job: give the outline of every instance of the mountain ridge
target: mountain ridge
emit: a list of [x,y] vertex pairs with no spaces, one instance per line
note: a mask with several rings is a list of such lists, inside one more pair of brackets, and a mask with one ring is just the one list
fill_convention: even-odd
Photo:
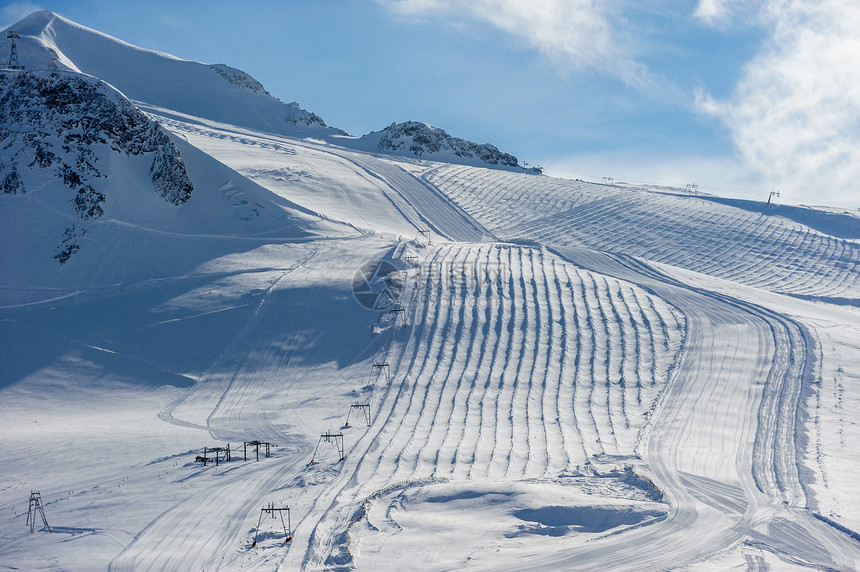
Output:
[[20,63],[26,70],[62,69],[94,76],[110,84],[130,99],[223,122],[286,135],[305,135],[345,134],[342,130],[329,127],[315,114],[305,111],[296,103],[285,103],[270,95],[261,84],[244,72],[223,64],[208,64],[182,59],[172,55],[138,47],[98,31],[83,26],[50,11],[39,11],[31,14],[9,28],[19,32],[18,49]]
[[[223,63],[209,64],[183,59],[173,55],[139,47],[46,10],[33,13],[9,27],[22,34],[18,42],[19,60],[25,69],[65,69],[94,76],[111,85],[131,100],[219,122],[282,135],[323,139],[333,144],[388,154],[495,168],[521,169],[515,156],[500,151],[492,144],[480,144],[451,136],[443,129],[415,121],[397,123],[359,137],[350,136],[343,130],[327,125],[322,117],[301,107],[297,102],[285,103],[272,95],[261,83],[246,72]],[[0,41],[6,47],[8,41],[4,34]]]

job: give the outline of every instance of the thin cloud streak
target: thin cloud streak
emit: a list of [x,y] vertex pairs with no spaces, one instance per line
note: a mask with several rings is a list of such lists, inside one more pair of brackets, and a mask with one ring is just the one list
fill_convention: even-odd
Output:
[[545,56],[562,72],[591,70],[620,79],[627,84],[643,90],[652,85],[646,66],[636,61],[633,47],[634,43],[625,32],[624,21],[619,11],[606,3],[589,0],[533,0],[527,4],[516,0],[376,0],[379,4],[402,16],[423,20],[442,17],[464,17],[487,23],[524,43]]
[[855,72],[860,66],[860,6],[852,0],[831,0],[807,2],[795,0],[772,0],[760,11],[759,18],[769,25],[772,36],[766,48],[747,65],[744,75],[731,98],[720,102],[702,90],[697,95],[697,109],[721,120],[730,130],[735,144],[746,163],[789,194],[841,204],[860,201],[856,188],[860,175],[860,79]]
[[31,13],[42,9],[41,7],[30,2],[15,2],[3,7],[0,11],[0,29],[4,29],[16,23]]

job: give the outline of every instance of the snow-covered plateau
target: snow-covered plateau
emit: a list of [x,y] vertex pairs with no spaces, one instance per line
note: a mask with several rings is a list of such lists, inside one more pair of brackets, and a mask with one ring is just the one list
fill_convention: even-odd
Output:
[[[719,570],[860,569],[860,424],[860,219],[855,212],[730,200],[672,189],[555,179],[522,169],[514,156],[417,122],[400,123],[362,137],[351,137],[297,104],[283,104],[247,73],[137,48],[48,12],[36,12],[15,25],[21,69],[0,69],[0,555],[0,570]],[[49,529],[28,501],[37,490]],[[3,30],[0,57],[11,47]]]

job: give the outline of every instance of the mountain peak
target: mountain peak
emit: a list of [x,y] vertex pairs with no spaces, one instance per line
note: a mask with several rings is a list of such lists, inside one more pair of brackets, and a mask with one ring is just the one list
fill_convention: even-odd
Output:
[[72,22],[53,12],[48,10],[39,10],[31,13],[15,24],[14,24],[7,29],[17,31],[23,35],[36,35],[41,34],[48,25],[55,19],[60,19],[72,24]]
[[[181,59],[171,55],[139,47],[76,23],[50,11],[39,11],[31,14],[9,28],[18,31],[21,37],[17,42],[20,64],[27,70],[65,70],[90,75],[107,82],[144,109],[149,107],[175,111],[188,115],[262,131],[288,135],[313,135],[344,134],[341,130],[328,127],[319,116],[301,109],[297,103],[287,104],[272,96],[261,83],[243,71],[224,64],[208,64]],[[9,44],[4,35],[0,40],[0,46]],[[0,48],[0,53],[8,54],[8,49]]]
[[357,147],[369,150],[404,156],[408,156],[453,163],[467,164],[475,166],[521,169],[517,157],[501,151],[492,144],[480,144],[452,136],[443,129],[419,121],[406,121],[402,123],[394,123],[379,131],[368,134],[358,139]]

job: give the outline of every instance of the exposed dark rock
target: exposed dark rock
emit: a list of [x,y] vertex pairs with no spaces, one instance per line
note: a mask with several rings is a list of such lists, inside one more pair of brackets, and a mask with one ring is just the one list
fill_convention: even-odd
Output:
[[227,81],[231,84],[251,91],[255,93],[259,93],[267,95],[271,95],[264,87],[261,83],[245,72],[241,70],[222,64],[214,64],[209,67],[220,74]]
[[428,157],[446,152],[465,159],[476,159],[488,165],[512,167],[519,167],[518,159],[513,155],[501,152],[498,148],[490,144],[479,144],[452,136],[442,129],[418,122],[408,121],[400,124],[393,123],[382,131],[378,146],[381,150],[396,151],[400,152],[405,151],[417,157]]
[[[69,200],[77,217],[83,221],[97,219],[104,214],[105,194],[111,190],[105,183],[108,178],[99,168],[99,158],[112,153],[151,157],[150,174],[154,191],[170,204],[179,205],[188,200],[193,188],[179,152],[161,128],[110,86],[94,78],[69,72],[55,71],[0,72],[0,183],[5,194],[26,193],[23,169],[48,171],[74,193]],[[55,258],[63,264],[80,248],[74,237],[82,236],[84,230],[73,226],[65,235]]]
[[[315,125],[323,127],[328,127],[321,117],[312,112],[302,109],[296,101],[291,103],[287,104],[292,114],[286,118],[286,123],[294,125]],[[340,132],[344,134],[346,132]]]
[[164,133],[159,130],[155,137],[157,145],[154,150],[155,154],[150,170],[154,187],[156,191],[163,199],[172,204],[177,205],[182,204],[190,198],[193,187],[191,182],[186,173],[184,163],[181,157]]
[[25,191],[16,167],[13,163],[12,165],[8,167],[4,165],[0,167],[0,185],[2,185],[3,192],[7,194],[17,194],[18,192],[25,193]]
[[63,234],[63,238],[61,244],[57,246],[57,252],[54,257],[61,265],[68,261],[70,257],[80,249],[77,239],[84,237],[86,233],[85,229],[73,225],[70,227],[66,228]]
[[103,215],[103,210],[101,206],[105,199],[104,195],[96,191],[89,185],[85,185],[78,190],[77,194],[73,200],[74,208],[79,217],[84,220],[89,219],[98,218]]

